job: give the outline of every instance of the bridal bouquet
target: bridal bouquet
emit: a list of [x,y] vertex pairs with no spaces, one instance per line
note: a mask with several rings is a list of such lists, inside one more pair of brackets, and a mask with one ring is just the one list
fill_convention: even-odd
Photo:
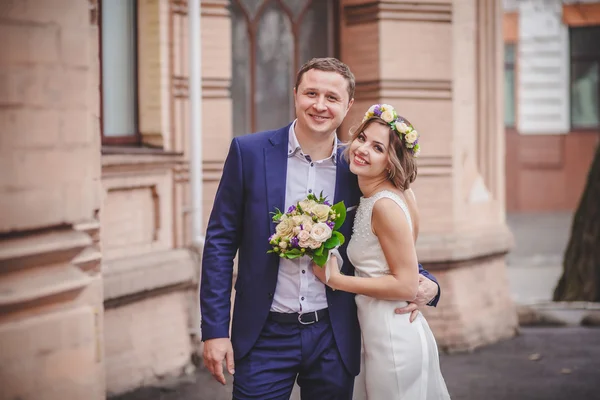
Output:
[[345,240],[344,236],[338,231],[346,217],[346,209],[343,201],[332,206],[321,193],[319,197],[310,194],[303,200],[292,206],[284,213],[277,209],[273,214],[272,221],[277,224],[275,233],[269,239],[269,244],[273,247],[267,253],[277,253],[281,258],[293,259],[308,255],[317,265],[323,267],[327,261],[329,255],[329,251],[343,244]]

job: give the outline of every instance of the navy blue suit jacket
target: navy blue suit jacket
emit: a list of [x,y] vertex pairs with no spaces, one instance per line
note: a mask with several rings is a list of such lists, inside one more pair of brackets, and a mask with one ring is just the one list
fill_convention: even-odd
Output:
[[[236,361],[243,358],[254,345],[268,317],[277,281],[279,258],[276,254],[266,254],[270,248],[268,239],[275,229],[270,213],[276,209],[284,210],[285,202],[289,125],[280,129],[234,138],[230,147],[208,225],[202,263],[202,273],[200,297],[202,317],[202,340],[229,337],[233,261],[238,251],[238,274],[235,286],[236,292],[231,331],[231,338]],[[331,323],[336,343],[344,363],[349,372],[357,375],[360,368],[360,332],[354,298],[355,294],[327,289],[327,297]],[[358,205],[361,194],[355,175],[350,172],[346,161],[340,155],[338,150],[336,184],[333,202],[343,201],[347,207]],[[348,240],[339,250],[344,260],[342,273],[353,276],[354,269],[346,257],[346,246],[349,241],[355,213],[355,209],[347,214],[347,218],[340,231]],[[436,279],[420,267],[420,272],[429,278]]]

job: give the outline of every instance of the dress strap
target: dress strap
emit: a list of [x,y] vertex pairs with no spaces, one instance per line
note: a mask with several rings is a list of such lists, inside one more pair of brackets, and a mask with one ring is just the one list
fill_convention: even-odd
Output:
[[373,199],[372,204],[374,204],[378,200],[382,198],[388,198],[392,200],[401,208],[405,215],[408,221],[412,233],[413,229],[412,219],[407,205],[403,199],[397,194],[391,191],[383,190],[373,195]]

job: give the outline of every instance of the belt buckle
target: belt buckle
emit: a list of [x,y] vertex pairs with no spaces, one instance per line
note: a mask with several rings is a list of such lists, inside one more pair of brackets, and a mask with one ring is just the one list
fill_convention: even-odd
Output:
[[318,322],[318,316],[317,311],[312,311],[314,312],[306,313],[307,315],[310,314],[314,313],[315,315],[315,320],[310,322],[306,322],[302,321],[302,316],[306,314],[303,313],[299,313],[298,316],[298,320],[300,324],[304,325],[308,325],[313,324],[316,322]]

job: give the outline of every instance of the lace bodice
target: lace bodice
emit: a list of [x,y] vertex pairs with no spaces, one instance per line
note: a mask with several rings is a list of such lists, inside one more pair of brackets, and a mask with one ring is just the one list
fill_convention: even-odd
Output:
[[373,233],[371,225],[372,211],[376,201],[382,198],[388,198],[393,200],[403,211],[409,223],[411,230],[413,229],[410,213],[406,204],[400,196],[393,192],[387,190],[383,190],[370,197],[366,198],[362,197],[356,213],[353,228],[353,233],[347,248],[347,254],[350,261],[355,267],[355,275],[365,277],[376,277],[385,275],[390,272],[389,267],[377,236]]

